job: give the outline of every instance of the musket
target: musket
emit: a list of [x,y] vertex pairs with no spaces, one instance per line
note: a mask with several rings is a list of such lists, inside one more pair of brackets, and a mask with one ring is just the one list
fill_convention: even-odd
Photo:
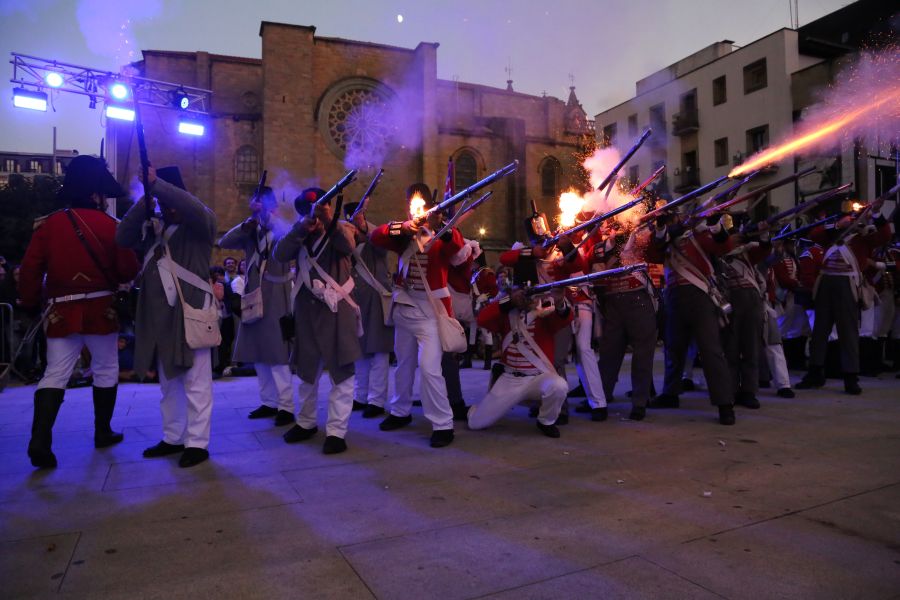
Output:
[[137,98],[136,89],[133,85],[131,90],[133,102],[135,128],[137,136],[140,160],[142,172],[142,180],[144,195],[145,211],[146,221],[150,221],[153,216],[153,210],[150,196],[147,189],[147,180],[149,176],[149,168],[150,164],[147,151],[141,114],[140,104]]
[[772,238],[772,242],[778,241],[787,238],[805,234],[815,228],[830,222],[836,220],[842,216],[841,213],[836,213],[829,216],[804,226],[780,234]]
[[468,204],[464,204],[462,208],[452,217],[448,221],[423,247],[423,251],[427,252],[435,240],[438,239],[453,227],[457,225],[462,219],[466,215],[486,201],[493,195],[493,191],[489,191],[478,199]]
[[642,196],[600,215],[598,215],[584,222],[569,229],[559,233],[543,242],[543,247],[548,248],[556,244],[565,236],[570,236],[584,230],[598,225],[604,221],[630,209],[644,201],[644,197]]
[[[799,216],[813,208],[817,205],[838,195],[848,190],[853,185],[849,183],[840,186],[805,202],[780,212],[764,220],[772,228],[786,219]],[[752,233],[758,231],[758,223],[752,223],[742,230],[742,233]]]
[[810,167],[801,171],[792,174],[783,178],[725,202],[717,206],[711,208],[701,214],[695,215],[699,218],[710,216],[715,213],[724,211],[733,206],[757,197],[783,185],[793,182],[816,170],[816,167]]
[[607,187],[613,180],[617,174],[637,151],[652,133],[652,129],[647,128],[631,148],[600,184],[597,188],[597,191],[601,191]]
[[524,290],[527,295],[532,295],[544,293],[557,288],[577,286],[606,278],[630,273],[637,270],[646,270],[648,267],[647,263],[641,262],[607,270],[595,272],[558,281],[551,282],[530,287]]
[[662,214],[670,211],[716,188],[730,178],[726,175],[719,178],[687,194],[669,202],[663,206],[649,212],[640,218],[640,224],[646,223],[655,219]]
[[751,172],[746,176],[724,190],[712,196],[705,201],[692,211],[689,217],[698,218],[702,218],[701,213],[708,208],[717,206],[720,201],[727,201],[734,198],[739,189],[753,178],[762,172],[762,168]]
[[384,169],[382,167],[375,176],[359,202],[357,207],[349,219],[352,223],[360,213],[364,211],[367,206],[368,201],[374,190],[380,181],[384,173]]
[[264,169],[260,177],[256,190],[254,194],[254,198],[259,202],[262,191],[265,186],[267,178],[267,170]]
[[424,215],[415,220],[422,223],[427,217],[427,216],[436,212],[443,212],[462,201],[469,196],[500,179],[516,171],[518,166],[518,160],[516,160],[505,166],[447,199],[427,210]]
[[355,168],[348,172],[329,190],[315,202],[315,206],[320,206],[330,202],[331,199],[340,194],[342,190],[355,180],[358,172]]
[[883,202],[900,191],[900,183],[897,183],[895,186],[867,205],[847,228],[841,231],[833,243],[836,244],[843,244],[850,235],[857,232],[863,226],[867,225],[872,211],[872,207],[877,203],[883,204]]
[[631,195],[636,197],[642,193],[644,189],[650,185],[654,181],[664,173],[666,169],[666,165],[661,165],[658,169],[653,172],[650,176],[636,187],[629,192]]

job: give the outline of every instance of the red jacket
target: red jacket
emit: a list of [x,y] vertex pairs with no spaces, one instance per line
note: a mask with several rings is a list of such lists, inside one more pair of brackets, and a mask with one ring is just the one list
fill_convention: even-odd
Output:
[[798,260],[798,279],[801,286],[808,290],[812,290],[818,277],[821,267],[824,255],[824,250],[820,245],[814,244],[806,249],[800,256]]
[[[451,258],[464,246],[464,238],[455,227],[440,239],[435,240],[427,253],[415,252],[426,273],[425,278],[431,290],[440,296],[448,284],[448,273]],[[400,232],[400,222],[393,222],[376,227],[369,235],[372,245],[395,252],[400,255],[404,253],[410,243],[414,243],[411,237]],[[418,269],[414,260],[410,258],[409,270],[406,277],[399,271],[395,276],[395,284],[399,286],[408,286],[416,290],[424,290],[421,280],[417,275]],[[453,315],[451,301],[448,294],[441,298],[449,315]]]
[[[708,256],[722,256],[731,250],[733,241],[722,228],[719,223],[710,228],[695,229],[683,235],[678,235],[673,241],[666,228],[655,232],[647,252],[648,259],[658,263],[665,258],[665,278],[666,286],[685,285],[691,285],[689,281],[682,277],[670,267],[669,257],[665,254],[668,249],[669,254],[677,249],[697,271],[706,277],[711,277],[713,273]],[[697,241],[696,245],[691,241],[691,237]]]
[[[573,311],[569,309],[564,317],[554,311],[550,315],[538,318],[528,328],[535,341],[552,364],[555,360],[554,353],[554,337],[556,333],[571,322],[573,317]],[[479,312],[477,319],[478,326],[499,334],[504,338],[512,329],[510,321],[510,313],[502,310],[501,306],[508,296],[504,296],[499,300],[492,301]],[[520,367],[526,359],[518,352],[516,343],[510,343],[503,350],[501,361],[506,365],[523,371]],[[537,365],[533,365],[533,369],[537,369]]]
[[[116,291],[116,285],[134,280],[140,267],[134,252],[115,244],[116,220],[100,210],[78,208],[70,210],[86,240],[103,266],[106,274],[99,269],[78,237],[66,211],[57,211],[35,222],[35,229],[21,265],[19,288],[23,306],[32,308],[40,305],[42,295],[48,299],[77,294],[105,291]],[[115,297],[111,295],[92,299],[55,303],[48,317],[47,337],[64,337],[77,333],[101,335],[118,332],[118,322],[112,306]]]
[[[869,259],[875,249],[888,243],[891,238],[890,223],[880,215],[872,221],[876,229],[873,233],[866,234],[860,233],[853,235],[847,243],[848,248],[852,251],[856,259],[862,275],[866,271]],[[843,260],[840,253],[834,252],[831,256],[824,260],[821,266],[821,270],[826,273],[843,273],[853,268]],[[810,238],[818,244],[826,247],[830,246],[833,236],[839,235],[840,229],[832,227],[819,226],[810,232]]]
[[[586,273],[589,266],[587,260],[580,250],[567,260],[562,256],[549,260],[534,259],[531,248],[523,248],[503,252],[500,256],[500,262],[505,266],[517,269],[521,267],[530,260],[537,272],[538,281],[531,283],[540,284],[563,280],[577,275]],[[567,295],[571,301],[588,301],[589,299],[582,291],[575,293],[569,292]]]
[[785,254],[774,264],[772,269],[777,285],[782,288],[791,291],[795,291],[800,287],[799,274],[799,261],[794,256]]
[[448,285],[454,291],[463,294],[469,294],[472,288],[471,283],[474,262],[474,258],[470,256],[466,261],[459,265],[454,266],[450,265],[448,269]]

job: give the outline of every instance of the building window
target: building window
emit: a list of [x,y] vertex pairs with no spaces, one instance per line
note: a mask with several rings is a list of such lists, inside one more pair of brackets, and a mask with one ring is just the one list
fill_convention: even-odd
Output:
[[16,166],[16,161],[13,159],[6,159],[4,162],[4,171],[11,173],[15,172]]
[[769,143],[769,132],[768,125],[764,125],[746,131],[747,154],[750,155],[755,153],[767,147]]
[[540,167],[541,185],[541,195],[544,197],[550,197],[554,198],[559,195],[561,186],[561,166],[558,160],[552,156],[544,159]]
[[628,168],[628,183],[629,187],[636,187],[639,182],[639,166],[635,165]]
[[665,104],[660,103],[649,108],[650,126],[654,133],[652,139],[658,140],[664,138],[666,130]]
[[629,116],[627,121],[628,125],[628,131],[629,137],[635,137],[638,135],[638,131],[637,114],[632,114],[634,115]]
[[744,87],[744,93],[747,94],[767,87],[767,68],[766,59],[764,58],[744,67],[743,71]]
[[457,155],[454,161],[454,187],[455,191],[461,191],[470,186],[478,181],[477,170],[477,162],[475,157],[472,152],[464,150]]
[[601,140],[601,147],[608,147],[614,145],[616,141],[617,131],[617,124],[613,123],[608,125],[603,128],[603,136]]
[[259,177],[259,159],[257,150],[253,146],[245,145],[238,149],[235,156],[235,181],[238,183],[258,183]]
[[728,164],[729,160],[728,139],[727,138],[722,138],[714,140],[714,148],[715,166],[718,167],[724,166]]
[[43,173],[41,162],[37,160],[29,160],[29,171],[35,173]]
[[717,105],[725,103],[727,99],[726,77],[724,75],[713,80],[712,85],[712,89],[713,105]]

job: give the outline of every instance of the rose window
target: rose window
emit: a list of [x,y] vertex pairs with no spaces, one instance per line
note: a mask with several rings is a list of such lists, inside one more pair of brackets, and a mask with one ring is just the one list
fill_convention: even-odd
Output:
[[337,155],[342,157],[347,154],[377,156],[385,155],[391,140],[391,118],[389,105],[392,97],[392,93],[376,82],[364,81],[346,82],[335,87],[326,94],[321,105],[319,123],[327,144]]

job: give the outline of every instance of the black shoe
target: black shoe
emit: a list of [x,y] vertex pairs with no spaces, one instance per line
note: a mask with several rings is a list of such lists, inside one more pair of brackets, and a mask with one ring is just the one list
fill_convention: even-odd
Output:
[[577,387],[571,390],[567,394],[567,398],[573,398],[577,397],[582,398],[586,398],[586,393],[583,385],[579,383]]
[[546,436],[552,438],[559,438],[561,434],[559,430],[555,424],[547,425],[543,424],[538,421],[537,424],[537,428]]
[[450,407],[453,414],[453,421],[467,421],[468,417],[468,411],[469,407],[464,404],[455,404]]
[[283,434],[283,438],[286,443],[295,443],[307,440],[314,436],[319,429],[315,426],[309,429],[307,429],[295,424],[292,428]]
[[385,409],[380,406],[369,404],[367,404],[366,408],[363,410],[362,417],[368,419],[377,417],[385,413]]
[[650,408],[679,408],[680,404],[679,396],[674,394],[667,394],[663,393],[655,397],[650,404]]
[[143,458],[154,458],[168,456],[174,454],[183,452],[185,448],[183,444],[179,444],[175,445],[169,444],[164,441],[161,441],[154,446],[147,448],[143,451]]
[[844,375],[844,389],[845,393],[852,395],[859,395],[862,393],[862,389],[859,385],[857,375],[853,374],[854,375]]
[[688,392],[689,391],[694,391],[696,388],[696,386],[692,379],[688,378],[682,378],[682,391]]
[[178,462],[180,468],[189,468],[208,460],[209,454],[206,449],[187,447],[184,451]]
[[718,407],[719,415],[719,423],[728,426],[735,425],[736,421],[734,410],[732,405],[721,405]]
[[826,382],[823,367],[817,366],[810,366],[809,370],[803,377],[800,382],[795,385],[796,389],[814,389],[823,387]]
[[323,445],[323,453],[327,455],[341,453],[347,450],[347,445],[344,439],[336,436],[327,436]]
[[248,418],[252,419],[271,418],[277,416],[278,409],[264,405],[261,405],[255,409],[248,414]]
[[392,431],[409,425],[412,421],[411,414],[404,417],[400,417],[392,415],[388,415],[379,425],[379,429],[383,431]]
[[760,409],[760,404],[758,400],[753,393],[745,392],[738,392],[735,399],[735,404],[751,409]]
[[577,405],[573,410],[577,413],[586,414],[591,412],[591,408],[589,402],[585,399]]
[[124,438],[123,434],[119,432],[114,432],[111,427],[111,420],[115,406],[117,390],[117,386],[104,388],[93,386],[93,399],[95,419],[95,431],[94,440],[95,448],[105,448],[121,442]]
[[284,410],[278,410],[275,416],[274,422],[275,426],[282,426],[290,424],[295,422],[295,418],[292,412]]
[[367,403],[354,400],[353,402],[352,411],[358,411],[363,410],[368,406]]
[[561,412],[556,420],[554,424],[557,426],[566,426],[569,422],[569,416],[567,412]]
[[780,388],[776,393],[777,396],[783,398],[795,398],[795,393],[791,388],[788,387],[784,388]]
[[454,432],[451,428],[447,430],[434,430],[430,439],[430,446],[433,448],[439,448],[447,446],[453,442],[454,436]]
[[40,468],[53,468],[57,466],[57,460],[51,449],[52,443],[52,429],[64,397],[65,390],[57,388],[43,388],[35,391],[34,398],[34,412],[31,436],[28,446],[28,455],[33,466]]
[[535,418],[538,416],[539,412],[539,407],[537,406],[533,406],[529,407],[529,418]]
[[599,407],[591,409],[591,421],[598,422],[602,422],[607,420],[608,416],[608,407]]
[[644,419],[646,415],[646,407],[632,407],[631,411],[628,418],[633,421],[640,421]]

